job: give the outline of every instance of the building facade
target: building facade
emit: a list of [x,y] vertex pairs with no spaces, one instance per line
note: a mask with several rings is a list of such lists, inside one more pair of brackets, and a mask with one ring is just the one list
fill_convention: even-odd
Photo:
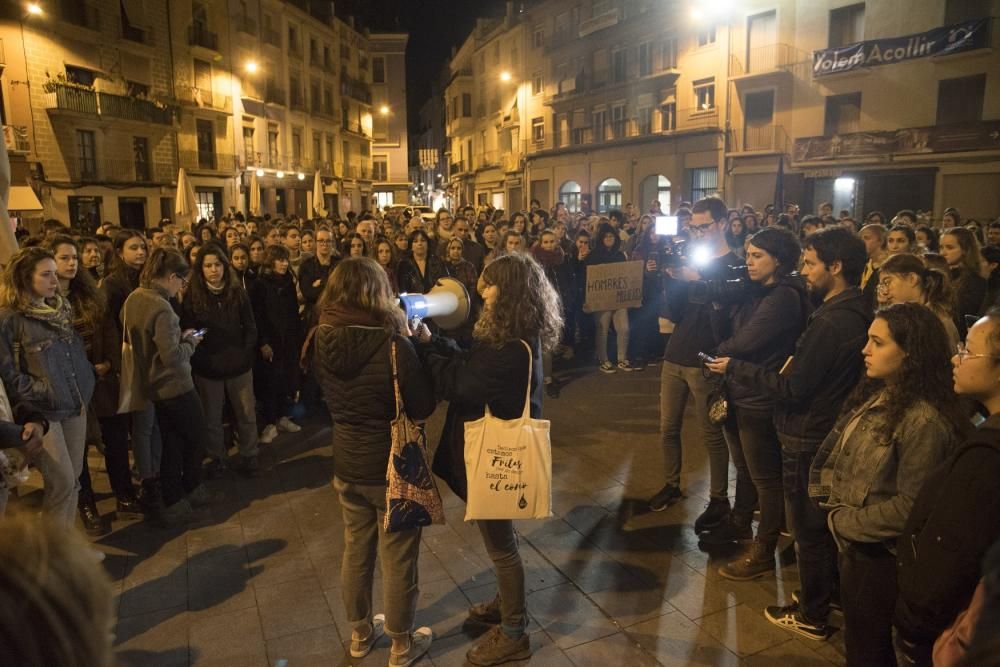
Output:
[[[1000,12],[996,1],[887,0],[876,3],[747,1],[734,6],[628,0],[543,0],[516,14],[510,5],[505,19],[481,20],[451,61],[451,80],[445,96],[452,194],[461,202],[518,210],[537,198],[545,207],[562,200],[572,210],[604,211],[631,203],[646,211],[656,199],[664,211],[715,192],[734,205],[749,203],[759,208],[779,197],[813,208],[822,200],[856,213],[916,208],[940,214],[949,205],[972,217],[993,217],[1000,209],[1000,61],[990,17]],[[828,63],[853,57],[857,63],[834,73]]]
[[[178,170],[184,168],[194,185],[200,216],[221,215],[233,211],[249,212],[250,175],[256,173],[260,187],[262,213],[310,216],[319,208],[337,215],[373,204],[372,141],[372,48],[367,33],[332,15],[332,7],[296,1],[194,0],[185,3],[162,0],[60,0],[42,4],[42,14],[27,14],[19,2],[0,10],[0,112],[16,180],[28,182],[43,206],[39,216],[58,218],[89,229],[104,221],[141,229],[173,216]],[[318,170],[323,181],[323,202],[312,202],[313,177]]]
[[408,37],[406,33],[370,33],[369,38],[372,49],[372,67],[373,117],[372,176],[375,202],[381,207],[409,202],[411,182],[408,169],[409,150],[408,145],[405,54]]

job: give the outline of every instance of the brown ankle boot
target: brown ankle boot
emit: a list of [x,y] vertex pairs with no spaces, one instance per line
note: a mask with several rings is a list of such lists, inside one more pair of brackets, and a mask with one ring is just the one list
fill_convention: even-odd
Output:
[[721,567],[718,571],[721,576],[727,579],[738,581],[748,581],[773,573],[775,568],[775,545],[763,543],[755,539],[744,554],[737,559]]

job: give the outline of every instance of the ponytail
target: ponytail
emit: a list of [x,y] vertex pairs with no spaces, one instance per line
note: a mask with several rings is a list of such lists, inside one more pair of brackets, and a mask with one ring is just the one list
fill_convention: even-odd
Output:
[[145,264],[140,275],[140,287],[149,288],[153,286],[154,281],[166,278],[173,274],[186,277],[190,270],[190,266],[178,250],[170,248],[156,248]]
[[952,317],[952,299],[949,276],[937,269],[929,268],[924,268],[920,275],[921,284],[927,306],[933,310]]

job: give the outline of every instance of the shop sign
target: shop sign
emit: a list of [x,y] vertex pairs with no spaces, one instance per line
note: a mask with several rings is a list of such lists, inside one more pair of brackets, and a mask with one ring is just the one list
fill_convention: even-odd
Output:
[[884,131],[859,132],[827,137],[808,137],[795,139],[793,161],[800,162],[846,158],[877,157],[893,154],[911,154],[995,150],[1000,149],[1000,121],[983,121],[979,122]]

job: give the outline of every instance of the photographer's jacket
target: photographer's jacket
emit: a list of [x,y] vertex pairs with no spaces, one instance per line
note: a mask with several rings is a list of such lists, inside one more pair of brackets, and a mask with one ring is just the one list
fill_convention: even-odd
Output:
[[863,362],[861,354],[873,316],[869,304],[859,288],[852,287],[823,303],[809,318],[806,329],[797,342],[792,360],[783,374],[747,361],[731,359],[727,371],[727,376],[759,392],[767,393],[776,400],[774,419],[776,430],[782,437],[783,446],[792,451],[815,451],[833,427],[845,399],[861,377]]
[[[669,362],[688,367],[701,367],[702,363],[697,356],[699,352],[709,352],[715,349],[720,341],[712,334],[711,319],[712,304],[692,304],[689,299],[690,282],[671,279],[667,281],[666,292],[662,316],[674,322],[676,326],[667,344],[664,359]],[[726,279],[731,273],[729,267],[742,265],[743,261],[730,251],[726,254],[713,260],[707,265],[699,270],[703,280],[709,281]]]

